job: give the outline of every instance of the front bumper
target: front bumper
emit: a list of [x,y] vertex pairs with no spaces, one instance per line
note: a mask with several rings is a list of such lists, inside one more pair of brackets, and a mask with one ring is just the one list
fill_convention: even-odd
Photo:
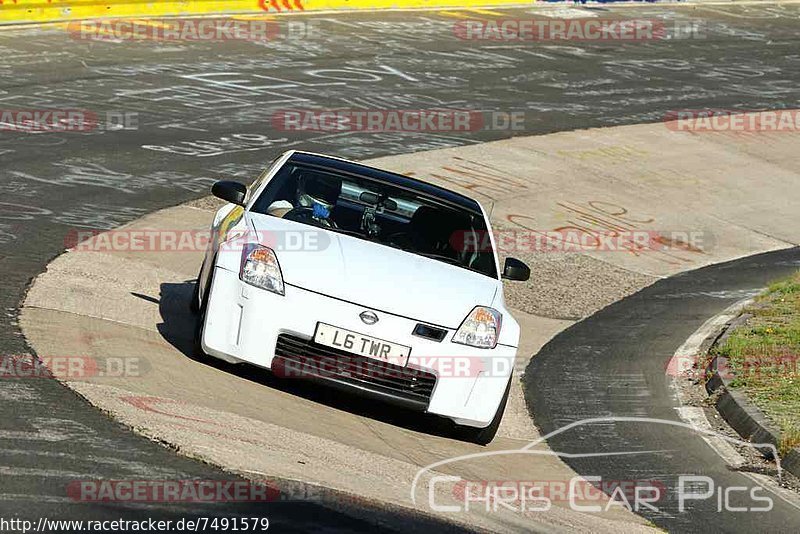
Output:
[[[284,297],[240,282],[238,273],[216,266],[214,275],[203,333],[202,346],[208,354],[232,362],[247,362],[277,371],[285,369],[287,355],[291,361],[314,356],[327,358],[320,377],[336,384],[411,408],[451,418],[458,424],[485,427],[491,422],[501,401],[512,370],[517,348],[502,345],[490,350],[474,348],[450,342],[455,330],[449,329],[442,342],[411,335],[418,321],[375,310],[380,320],[372,325],[365,325],[358,316],[368,308],[288,285]],[[366,335],[411,347],[410,359],[405,368],[375,370],[371,359],[336,352],[311,342],[318,321]],[[354,358],[360,372],[347,371],[343,377],[332,371],[343,366],[343,358],[350,364]],[[391,380],[387,382],[386,371],[391,372]],[[321,369],[315,363],[311,370]],[[288,372],[285,376],[299,376]]]

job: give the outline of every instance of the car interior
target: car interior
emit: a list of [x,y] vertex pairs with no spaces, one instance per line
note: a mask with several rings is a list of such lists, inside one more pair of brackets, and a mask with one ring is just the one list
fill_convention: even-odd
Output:
[[470,243],[485,243],[486,226],[483,218],[421,195],[367,179],[341,175],[314,168],[288,164],[272,179],[252,207],[253,212],[271,215],[269,207],[278,201],[282,204],[290,203],[295,208],[281,213],[283,218],[332,230],[460,266],[496,278],[496,268],[491,247],[479,247]]

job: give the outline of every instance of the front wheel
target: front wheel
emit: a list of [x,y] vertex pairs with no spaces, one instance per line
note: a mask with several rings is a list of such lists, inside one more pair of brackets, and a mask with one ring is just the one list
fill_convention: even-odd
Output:
[[202,345],[202,338],[213,279],[214,273],[213,268],[209,275],[209,279],[203,295],[202,302],[200,302],[199,295],[199,287],[200,281],[199,276],[197,282],[193,299],[192,308],[196,315],[195,331],[194,334],[195,355],[201,358],[206,358],[207,356],[203,350]]
[[196,315],[200,313],[201,309],[199,288],[203,270],[205,265],[205,260],[204,260],[199,271],[196,283],[195,283],[191,299],[189,306],[192,313],[196,314]]
[[494,418],[488,426],[483,428],[477,428],[465,426],[459,426],[457,433],[459,438],[471,442],[481,445],[488,445],[494,438],[498,430],[505,410],[510,392],[511,382],[513,377],[510,378]]

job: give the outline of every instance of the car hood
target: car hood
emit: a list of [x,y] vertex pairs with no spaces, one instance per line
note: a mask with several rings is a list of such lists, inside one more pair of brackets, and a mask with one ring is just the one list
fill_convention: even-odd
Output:
[[[448,328],[457,328],[472,309],[477,305],[492,306],[499,283],[490,277],[442,262],[357,238],[266,215],[250,214],[251,221],[261,243],[274,249],[278,258],[285,283],[357,304],[377,311],[381,311]],[[295,246],[301,239],[297,236],[313,236],[319,246]]]

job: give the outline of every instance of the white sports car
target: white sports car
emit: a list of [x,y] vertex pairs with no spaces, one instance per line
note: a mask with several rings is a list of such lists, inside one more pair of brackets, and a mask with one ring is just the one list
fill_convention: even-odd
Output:
[[501,279],[527,280],[531,271],[521,261],[508,257],[501,275],[490,223],[482,207],[473,199],[422,181],[337,158],[290,150],[278,157],[250,187],[224,180],[213,185],[212,194],[229,202],[215,214],[210,242],[198,279],[192,305],[198,315],[197,339],[201,352],[232,363],[247,362],[271,370],[280,376],[319,380],[420,411],[447,417],[459,425],[458,435],[484,445],[493,439],[505,408],[520,334],[519,327],[505,306]]

